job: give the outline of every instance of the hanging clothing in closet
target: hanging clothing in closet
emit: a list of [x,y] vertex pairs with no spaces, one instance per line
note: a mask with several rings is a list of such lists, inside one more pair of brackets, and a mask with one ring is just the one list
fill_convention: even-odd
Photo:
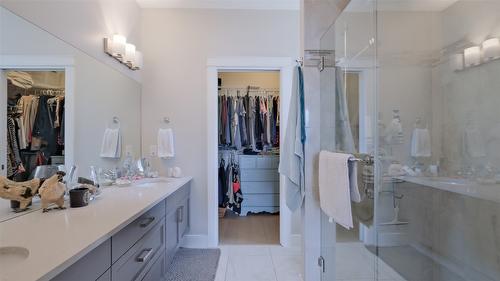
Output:
[[218,105],[219,145],[233,148],[239,150],[246,148],[250,148],[256,151],[262,150],[266,147],[279,147],[279,111],[280,101],[278,96],[265,95],[261,96],[253,96],[248,93],[244,96],[233,96],[229,95],[228,91],[221,91],[218,100]]
[[218,182],[218,198],[219,208],[227,208],[238,214],[242,213],[241,212],[241,205],[244,199],[243,194],[241,187],[240,176],[240,171],[239,166],[234,160],[234,154],[231,158],[226,167],[226,161],[222,158],[219,163]]
[[51,164],[50,157],[55,155],[62,156],[64,148],[64,96],[61,95],[57,96],[31,89],[18,89],[13,84],[8,87],[13,91],[9,93],[9,103],[7,120],[8,130],[7,136],[8,146],[7,176],[15,180],[24,180],[28,179],[35,167],[39,165]]

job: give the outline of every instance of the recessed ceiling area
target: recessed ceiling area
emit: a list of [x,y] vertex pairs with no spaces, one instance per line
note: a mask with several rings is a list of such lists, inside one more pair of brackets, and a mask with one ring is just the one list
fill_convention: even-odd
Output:
[[299,10],[300,6],[300,0],[136,0],[140,7],[145,8],[180,8],[203,9],[246,9],[269,10]]
[[[442,11],[449,7],[459,0],[378,0],[377,6],[377,10],[382,11],[430,11],[428,12],[437,11]],[[374,4],[375,0],[351,0],[351,1],[345,11],[356,12],[367,12],[373,9]]]

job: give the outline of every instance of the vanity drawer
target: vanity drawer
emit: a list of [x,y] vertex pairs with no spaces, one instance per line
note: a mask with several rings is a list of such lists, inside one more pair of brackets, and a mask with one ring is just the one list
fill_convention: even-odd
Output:
[[119,258],[160,221],[164,218],[165,214],[165,205],[164,201],[158,204],[148,211],[142,215],[133,222],[128,225],[119,232],[112,237],[112,263],[116,262]]
[[109,271],[105,271],[107,272],[105,273],[95,281],[111,281],[111,270],[107,270]]
[[75,281],[83,281],[96,280],[111,267],[110,253],[111,251],[111,241],[108,239],[103,243],[83,257],[64,271],[54,278],[53,277],[52,281],[66,281],[70,280]]
[[141,281],[160,281],[165,279],[167,270],[166,267],[166,263],[165,259],[166,259],[165,251],[163,251],[154,263],[153,265],[145,275],[142,279]]
[[116,262],[112,266],[112,279],[115,281],[133,281],[138,279],[143,271],[146,270],[157,257],[164,252],[165,242],[165,223],[163,221],[159,223],[148,233],[141,239]]

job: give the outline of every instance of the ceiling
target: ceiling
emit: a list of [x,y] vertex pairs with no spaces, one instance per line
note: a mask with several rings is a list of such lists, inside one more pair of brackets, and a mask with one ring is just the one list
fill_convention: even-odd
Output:
[[212,9],[247,9],[270,10],[299,10],[300,6],[300,0],[136,0],[140,7],[145,8],[189,8]]
[[[449,7],[453,4],[459,0],[378,0],[377,6],[377,10],[382,11],[442,11]],[[375,0],[352,0],[346,9],[346,11],[354,12],[365,12],[370,11],[373,7]]]

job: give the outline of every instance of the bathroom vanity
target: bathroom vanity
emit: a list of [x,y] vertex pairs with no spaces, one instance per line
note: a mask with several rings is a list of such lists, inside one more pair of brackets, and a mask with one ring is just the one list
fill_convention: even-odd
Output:
[[190,178],[172,179],[162,178],[138,181],[128,187],[111,187],[104,189],[103,194],[87,207],[51,212],[44,214],[39,210],[0,224],[0,247],[17,247],[28,251],[23,258],[19,258],[14,262],[0,257],[0,280],[5,281],[43,280],[66,281],[86,281],[90,280],[107,281],[159,281],[165,279],[166,270],[177,250],[189,226],[189,214]]

